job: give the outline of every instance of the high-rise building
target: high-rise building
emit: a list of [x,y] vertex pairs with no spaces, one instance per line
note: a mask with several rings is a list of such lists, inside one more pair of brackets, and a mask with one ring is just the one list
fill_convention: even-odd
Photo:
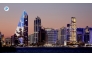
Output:
[[90,28],[87,26],[86,25],[84,37],[84,41],[85,43],[89,43],[90,39]]
[[23,31],[24,40],[24,44],[28,45],[28,15],[24,10],[24,31],[23,29],[24,33]]
[[16,30],[15,33],[17,36],[18,37],[23,36],[24,38],[24,44],[27,45],[28,43],[28,13],[27,15],[26,11],[23,11],[21,18],[19,22]]
[[41,29],[41,21],[40,17],[36,16],[38,17],[34,20],[34,43],[38,43],[38,34]]
[[45,30],[47,34],[47,43],[50,44],[56,44],[58,37],[58,30],[50,28],[45,28]]
[[67,41],[71,40],[70,39],[70,31],[71,29],[70,24],[67,24]]
[[76,18],[75,17],[71,17],[71,28],[70,35],[71,33],[70,37],[70,41],[74,42],[78,41],[76,39]]
[[67,31],[66,27],[64,27],[60,28],[60,30],[58,32],[58,39],[60,44],[63,45],[64,45],[64,42],[67,41]]
[[77,28],[77,42],[84,42],[84,28]]

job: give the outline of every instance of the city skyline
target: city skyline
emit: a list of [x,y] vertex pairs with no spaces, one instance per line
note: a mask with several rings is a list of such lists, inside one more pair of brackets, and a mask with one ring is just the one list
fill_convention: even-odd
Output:
[[[50,4],[46,3],[42,4],[38,3],[32,4],[34,3],[26,4],[16,4],[16,3],[14,4],[10,3],[12,4],[7,3],[9,4],[0,4],[0,14],[1,12],[0,17],[0,31],[6,36],[4,37],[9,37],[14,34],[15,30],[16,30],[17,26],[22,14],[23,10],[24,10],[28,13],[29,27],[28,25],[29,29],[29,32],[27,33],[32,34],[34,31],[34,21],[37,16],[39,16],[40,17],[42,22],[42,26],[48,28],[46,27],[51,28],[53,28],[58,29],[64,26],[66,27],[68,23],[69,24],[71,21],[71,17],[76,17],[77,23],[77,27],[81,27],[85,28],[87,26],[91,27],[92,15],[91,17],[92,13],[92,10],[91,12],[92,8],[92,4],[81,4],[77,3],[79,4],[75,3],[77,4],[71,3],[73,4],[66,3],[68,4],[62,3],[48,3]],[[11,9],[10,10],[6,12],[5,10],[4,12],[4,7],[7,6]]]

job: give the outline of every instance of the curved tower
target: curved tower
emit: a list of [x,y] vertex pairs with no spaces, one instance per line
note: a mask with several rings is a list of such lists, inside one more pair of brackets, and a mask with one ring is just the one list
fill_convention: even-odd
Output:
[[24,40],[24,44],[28,44],[28,15],[25,10],[24,10],[22,14],[21,19],[20,19],[16,30],[15,33],[18,37],[21,36],[23,36]]
[[70,41],[76,42],[77,41],[76,38],[76,18],[75,17],[71,17],[71,28],[70,35],[71,33],[70,37]]

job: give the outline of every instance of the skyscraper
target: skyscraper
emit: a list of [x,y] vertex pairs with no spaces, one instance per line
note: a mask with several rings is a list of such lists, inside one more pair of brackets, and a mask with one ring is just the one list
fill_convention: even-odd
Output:
[[24,39],[24,44],[28,45],[28,13],[27,15],[26,11],[24,11],[24,31],[23,29],[24,33],[23,31]]
[[15,33],[17,36],[17,37],[22,36],[24,37],[24,44],[26,44],[27,46],[28,42],[28,13],[27,15],[26,11],[23,11],[21,18],[19,22],[16,30]]
[[90,35],[89,37],[90,33],[90,30],[88,26],[86,26],[85,31],[84,37],[84,41],[85,43],[89,43],[90,39]]
[[75,17],[71,17],[71,28],[70,35],[71,33],[70,37],[70,41],[74,42],[78,41],[76,39],[76,18]]
[[84,35],[84,28],[77,28],[77,42],[83,42],[84,40],[83,41]]
[[70,39],[70,31],[71,29],[70,24],[67,24],[67,32],[66,30],[67,34],[67,41],[71,40]]
[[38,34],[41,29],[41,21],[40,17],[36,16],[38,17],[34,20],[34,43],[38,43]]

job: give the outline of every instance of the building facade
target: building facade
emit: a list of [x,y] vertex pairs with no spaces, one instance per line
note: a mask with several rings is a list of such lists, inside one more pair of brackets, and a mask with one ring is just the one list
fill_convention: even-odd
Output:
[[70,39],[70,31],[71,29],[70,24],[67,24],[67,41],[71,40]]
[[18,24],[17,28],[15,32],[15,35],[18,37],[22,36],[24,39],[24,44],[27,45],[28,45],[28,13],[27,15],[26,11],[23,11],[21,18]]
[[66,27],[64,27],[60,28],[60,30],[58,32],[58,36],[59,44],[64,45],[64,42],[67,41],[67,31]]
[[77,42],[84,42],[84,28],[77,28]]
[[56,44],[58,37],[58,30],[50,28],[45,28],[47,35],[47,43],[50,44]]
[[90,28],[90,36],[89,34],[90,38],[89,44],[92,44],[92,28]]
[[90,39],[90,28],[87,26],[86,25],[84,36],[84,41],[85,43],[89,43]]
[[72,42],[76,42],[77,41],[76,38],[77,38],[76,35],[76,18],[75,17],[71,17],[71,25],[70,38],[71,43]]
[[29,43],[30,44],[34,43],[34,34],[30,34],[32,35],[29,35],[28,39]]
[[46,36],[46,32],[45,29],[41,28],[40,32],[39,30],[38,39],[38,45],[44,45],[45,44],[47,40]]
[[36,16],[38,17],[34,20],[34,43],[38,43],[38,34],[41,29],[41,21],[40,17]]

